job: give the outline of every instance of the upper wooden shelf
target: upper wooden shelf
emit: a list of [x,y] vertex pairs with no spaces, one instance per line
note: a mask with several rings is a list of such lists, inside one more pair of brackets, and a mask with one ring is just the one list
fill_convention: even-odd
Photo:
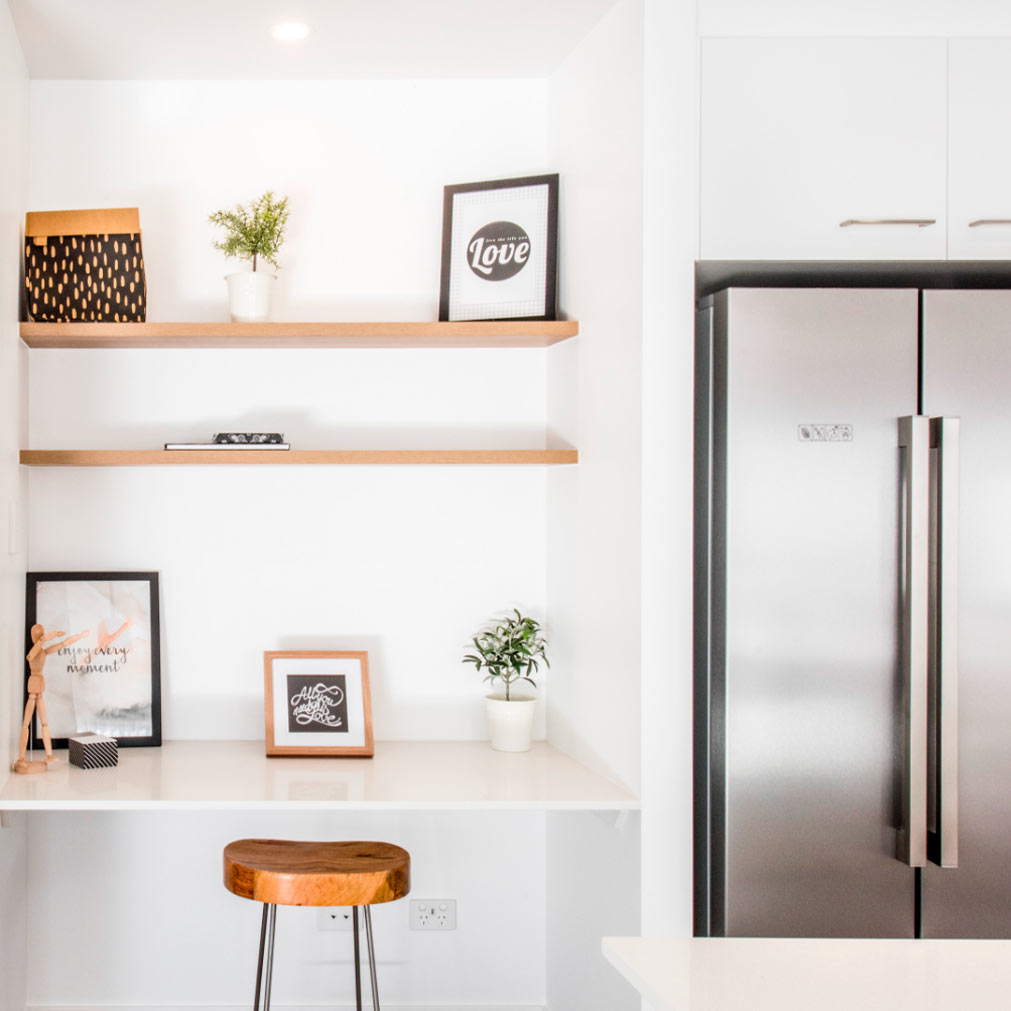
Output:
[[450,741],[376,742],[374,758],[267,758],[261,741],[169,741],[159,748],[122,748],[116,768],[84,770],[67,765],[67,751],[57,751],[58,762],[41,775],[10,775],[0,791],[0,810],[290,809],[411,810],[636,810],[641,805],[635,796],[543,742],[536,742],[528,753],[510,754],[493,751],[485,741]]
[[118,323],[20,323],[20,337],[29,348],[108,349],[193,349],[262,348],[267,349],[322,348],[544,348],[579,334],[578,321],[388,322],[321,322],[201,323],[170,322]]

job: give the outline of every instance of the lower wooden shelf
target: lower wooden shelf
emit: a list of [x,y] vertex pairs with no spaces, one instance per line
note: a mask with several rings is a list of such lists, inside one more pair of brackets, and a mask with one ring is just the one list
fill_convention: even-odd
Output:
[[211,465],[514,465],[574,464],[578,462],[578,451],[573,449],[532,450],[291,450],[285,451],[257,450],[28,450],[20,451],[20,463],[29,466],[93,467],[120,466]]
[[58,762],[41,775],[10,775],[0,794],[0,810],[196,810],[200,809],[495,810],[636,810],[641,805],[633,795],[544,742],[536,742],[529,752],[518,754],[497,753],[484,741],[448,741],[376,742],[374,758],[265,758],[263,741],[174,741],[157,748],[120,749],[117,768],[85,770],[68,765],[66,751],[57,751]]

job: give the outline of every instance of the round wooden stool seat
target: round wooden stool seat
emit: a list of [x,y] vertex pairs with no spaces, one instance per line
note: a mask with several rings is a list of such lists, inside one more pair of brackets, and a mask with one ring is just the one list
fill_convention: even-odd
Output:
[[314,906],[364,906],[396,900],[407,895],[410,889],[410,854],[401,847],[389,843],[365,841],[307,842],[284,840],[243,839],[231,842],[224,848],[224,885],[238,896],[273,905]]

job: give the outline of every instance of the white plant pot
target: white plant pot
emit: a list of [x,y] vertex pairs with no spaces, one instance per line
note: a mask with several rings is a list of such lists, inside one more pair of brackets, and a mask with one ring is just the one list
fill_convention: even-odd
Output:
[[506,752],[523,752],[530,750],[536,702],[534,697],[511,694],[511,699],[506,701],[504,693],[487,696],[485,700],[491,747],[495,750]]
[[225,276],[228,287],[230,315],[233,322],[254,322],[265,321],[270,318],[271,302],[276,276],[265,271],[242,271]]

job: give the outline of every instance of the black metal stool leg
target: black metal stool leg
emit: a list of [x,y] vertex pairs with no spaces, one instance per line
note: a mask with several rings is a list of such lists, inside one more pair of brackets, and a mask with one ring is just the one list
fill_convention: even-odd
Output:
[[368,949],[371,980],[372,998],[372,1003],[374,1011],[380,1011],[377,980],[375,953],[374,948],[371,915],[370,907],[367,905],[363,907],[365,923],[367,945]]
[[269,905],[268,937],[266,965],[266,975],[264,991],[264,1011],[270,1011],[273,963],[277,905]]
[[362,1011],[361,986],[360,948],[359,935],[359,910],[356,905],[353,909],[354,960],[355,981],[356,1011]]
[[265,902],[263,909],[259,945],[257,969],[253,1011],[259,1011],[261,986],[262,979],[264,955],[268,917],[268,906]]

